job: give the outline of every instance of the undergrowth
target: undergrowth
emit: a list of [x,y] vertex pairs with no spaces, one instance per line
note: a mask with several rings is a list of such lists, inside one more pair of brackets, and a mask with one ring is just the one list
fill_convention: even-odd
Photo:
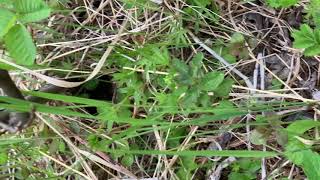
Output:
[[[1,178],[22,179],[150,179],[303,179],[318,180],[320,167],[318,123],[320,92],[316,88],[319,84],[320,25],[319,15],[320,0],[301,1],[295,0],[235,1],[188,0],[184,1],[138,0],[105,1],[41,0],[0,0],[0,41],[1,53],[0,68],[9,70],[24,94],[43,98],[47,100],[46,104],[21,100],[0,95],[0,107],[14,111],[35,112],[34,121],[30,127],[14,134],[3,133],[0,138],[0,150]],[[36,90],[47,84],[68,88],[65,93],[55,94]]]

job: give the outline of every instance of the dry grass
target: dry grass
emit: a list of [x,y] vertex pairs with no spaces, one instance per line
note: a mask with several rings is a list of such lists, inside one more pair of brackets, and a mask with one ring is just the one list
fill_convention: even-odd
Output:
[[[135,52],[137,48],[152,44],[168,44],[171,56],[189,61],[196,52],[203,52],[208,63],[203,66],[204,71],[220,70],[235,81],[228,100],[239,106],[246,105],[253,100],[265,104],[276,102],[306,103],[317,103],[318,99],[314,99],[311,90],[316,88],[319,83],[320,71],[319,58],[306,58],[297,50],[292,48],[292,40],[290,33],[300,22],[297,8],[274,10],[259,3],[244,3],[240,1],[215,1],[220,12],[216,16],[218,20],[210,18],[208,13],[199,13],[197,17],[184,19],[184,9],[188,7],[197,12],[202,10],[197,7],[188,5],[185,1],[153,1],[130,9],[120,0],[74,0],[69,3],[62,3],[70,11],[54,13],[45,26],[54,32],[32,31],[41,53],[36,62],[44,68],[33,70],[14,64],[9,61],[2,61],[24,71],[23,76],[18,72],[18,82],[21,89],[30,90],[37,89],[46,83],[68,88],[77,87],[92,79],[124,70],[156,75],[161,77],[170,74],[164,69],[153,71],[139,67],[117,66],[112,62],[116,61],[114,54],[118,53],[129,62],[139,61],[141,57],[132,57],[128,54]],[[12,137],[31,137],[36,139],[43,136],[48,139],[41,142],[49,147],[53,139],[61,139],[66,146],[67,153],[50,153],[43,149],[37,149],[40,154],[36,169],[54,168],[53,175],[57,178],[63,175],[68,179],[177,179],[176,170],[180,162],[178,156],[155,155],[136,156],[131,167],[126,167],[118,161],[114,161],[110,154],[90,147],[88,140],[89,134],[99,134],[100,138],[108,140],[113,135],[130,128],[130,125],[116,126],[109,131],[100,129],[103,125],[96,120],[56,115],[45,115],[37,112],[36,125],[21,134]],[[181,144],[174,150],[181,151],[187,149],[202,150],[211,148],[221,150],[270,150],[282,152],[283,148],[276,143],[277,135],[273,131],[268,140],[268,146],[255,145],[249,140],[256,126],[249,125],[262,116],[266,117],[278,115],[294,118],[292,114],[300,112],[301,116],[313,118],[316,122],[319,115],[317,107],[301,106],[287,108],[280,103],[279,110],[248,114],[243,117],[230,118],[226,121],[218,121],[219,125],[195,126],[187,127],[187,135],[183,137]],[[260,170],[257,174],[257,179],[278,179],[282,177],[300,179],[305,176],[300,169],[281,156],[273,158],[263,158]],[[209,166],[207,173],[201,167],[193,172],[193,179],[225,179],[230,171],[230,164],[239,159],[214,157],[210,158],[198,157],[196,163]],[[214,52],[212,47],[217,40],[228,42],[236,31],[246,36],[246,43],[244,47],[237,47],[248,54],[237,57],[237,62],[233,64],[225,60],[218,52]],[[167,143],[170,129],[164,131],[158,126],[154,125],[142,139],[148,149],[161,150],[168,150]],[[178,44],[173,44],[172,37],[180,31],[190,46],[181,48]],[[155,107],[151,106],[143,109],[133,106],[132,115],[138,118],[148,117],[147,111]],[[190,116],[167,115],[166,119],[172,122],[189,120]],[[154,92],[165,92],[167,89],[158,89],[146,80],[147,86]],[[115,141],[112,148],[125,146],[121,139]],[[272,80],[277,81],[281,88],[272,89]],[[225,138],[226,133],[231,136],[223,146],[221,139]],[[231,128],[237,124],[247,124],[241,128]],[[237,48],[230,52],[238,56]],[[320,137],[316,130],[313,137]],[[127,50],[126,54],[118,50]],[[24,156],[20,163],[28,158]],[[87,113],[86,109],[78,110]],[[305,6],[303,1],[300,6]],[[75,129],[82,133],[76,133]],[[289,19],[296,18],[295,21]],[[76,104],[66,104],[72,106]],[[44,132],[49,134],[44,136]]]

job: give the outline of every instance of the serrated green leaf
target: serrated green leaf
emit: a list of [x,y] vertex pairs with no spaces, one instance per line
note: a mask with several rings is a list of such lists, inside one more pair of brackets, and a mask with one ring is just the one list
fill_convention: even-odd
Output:
[[297,30],[293,31],[292,36],[293,37],[295,41],[294,40],[293,47],[296,48],[307,48],[312,46],[316,44],[315,37],[315,36],[312,29],[308,26],[308,25],[304,24],[300,27],[300,31]]
[[6,9],[2,8],[0,8],[0,38],[2,38],[10,29],[15,23],[16,19],[16,15],[10,11]]
[[212,72],[208,72],[210,73],[205,74],[201,81],[200,88],[203,90],[208,91],[212,91],[216,90],[223,81],[224,79],[224,74],[220,72],[214,71]]
[[304,55],[307,56],[314,56],[320,54],[320,44],[316,44],[318,45],[315,45],[311,47],[306,48],[304,52]]
[[182,62],[178,59],[174,59],[172,62],[172,65],[175,71],[177,71],[178,75],[175,78],[175,80],[179,83],[183,85],[192,85],[193,81],[192,83],[191,71],[190,68],[186,63]]
[[232,86],[234,83],[234,81],[230,78],[226,78],[219,86],[215,91],[214,89],[214,95],[217,97],[224,97],[228,96],[231,90]]
[[50,8],[44,8],[39,10],[38,10],[34,12],[23,14],[20,15],[19,18],[20,21],[25,23],[34,22],[40,21],[50,16],[51,10]]
[[182,106],[187,108],[188,107],[196,106],[195,105],[196,101],[197,102],[200,95],[201,90],[198,87],[194,86],[195,87],[191,87],[186,93],[184,97],[182,102]]
[[17,64],[24,65],[30,65],[34,64],[35,59],[36,55],[36,48],[32,40],[32,37],[24,26],[20,24],[18,24],[13,27],[10,30],[5,36],[4,39],[6,48],[10,55],[16,62]]
[[300,48],[305,49],[304,54],[304,55],[309,56],[314,56],[320,54],[320,30],[317,29],[313,31],[308,24],[304,24],[302,26],[301,24],[300,30],[297,30],[293,31],[292,35],[294,39],[293,46],[295,48]]
[[192,77],[196,77],[198,76],[200,71],[201,71],[202,62],[204,57],[203,53],[197,53],[193,58],[190,63],[192,73]]

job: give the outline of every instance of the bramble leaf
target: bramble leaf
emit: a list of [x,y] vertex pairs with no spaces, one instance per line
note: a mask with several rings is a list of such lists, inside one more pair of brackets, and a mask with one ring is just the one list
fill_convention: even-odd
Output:
[[17,24],[11,28],[9,32],[5,35],[4,40],[6,48],[10,55],[16,62],[17,63],[21,65],[31,65],[34,63],[36,56],[36,48],[32,40],[32,37],[24,26],[20,24]]
[[197,77],[201,71],[202,62],[204,57],[203,53],[197,53],[193,58],[190,63],[192,73],[192,77]]
[[14,3],[13,3],[15,10],[19,13],[31,13],[44,8],[46,5],[43,0],[14,0]]
[[220,97],[225,97],[229,95],[231,89],[233,84],[234,84],[234,81],[230,78],[226,78],[219,86],[215,91],[214,89],[214,92],[215,96]]
[[0,38],[1,38],[9,31],[12,26],[14,26],[16,19],[16,15],[10,11],[6,9],[2,8],[0,8]]
[[220,72],[214,71],[212,72],[208,72],[210,73],[205,74],[201,81],[201,89],[207,91],[212,91],[216,90],[223,81],[224,79],[224,74]]
[[13,4],[15,9],[19,15],[19,20],[21,20],[23,22],[34,22],[39,21],[46,18],[50,15],[51,11],[51,10],[46,4],[43,0],[15,0]]
[[34,22],[40,21],[50,16],[51,10],[50,8],[44,8],[39,10],[38,10],[34,12],[30,13],[23,14],[19,16],[19,20],[25,23]]

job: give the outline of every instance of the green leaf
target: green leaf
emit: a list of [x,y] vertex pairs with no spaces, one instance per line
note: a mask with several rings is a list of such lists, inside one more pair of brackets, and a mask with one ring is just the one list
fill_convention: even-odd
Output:
[[268,5],[272,6],[270,7],[279,8],[286,8],[294,5],[299,1],[297,0],[267,0]]
[[213,2],[210,0],[188,0],[187,2],[192,5],[194,5],[199,6],[204,8],[205,7],[211,4]]
[[234,81],[230,78],[226,78],[219,86],[215,91],[214,89],[214,95],[217,97],[227,97],[229,94],[231,90],[232,86],[234,83]]
[[295,41],[294,40],[293,47],[296,48],[307,48],[312,46],[316,44],[315,37],[313,31],[307,24],[304,24],[300,26],[300,31],[296,30],[293,31],[292,36],[293,37]]
[[240,43],[241,44],[245,42],[245,38],[244,38],[243,34],[242,34],[238,32],[237,32],[233,34],[230,40],[230,43],[233,44],[238,43],[236,44]]
[[2,8],[0,8],[0,38],[1,38],[9,31],[12,26],[14,26],[14,25],[16,21],[16,15],[10,11],[6,9]]
[[202,62],[204,57],[203,53],[197,53],[193,58],[190,63],[192,73],[192,77],[197,77],[201,71]]
[[50,16],[51,10],[50,8],[44,8],[39,10],[38,10],[34,12],[23,14],[22,13],[19,17],[19,20],[25,23],[34,22],[40,21]]
[[220,72],[214,71],[212,72],[208,72],[210,73],[205,74],[201,81],[200,88],[203,90],[208,91],[212,91],[216,90],[223,81],[224,79],[224,74]]
[[134,162],[134,155],[130,154],[128,155],[123,156],[121,160],[121,164],[122,164],[127,167],[130,167]]
[[28,13],[32,13],[42,9],[48,6],[42,1],[44,0],[14,0],[14,3],[13,3],[15,10],[19,13],[24,13],[22,14]]
[[175,59],[172,61],[172,65],[175,71],[177,71],[178,75],[178,76],[175,77],[176,82],[183,85],[192,85],[193,82],[192,79],[190,71],[190,67],[185,63],[181,62],[179,59]]
[[309,180],[319,180],[320,178],[320,170],[319,172],[320,166],[320,155],[317,153],[309,149],[306,149],[306,147],[303,147],[302,143],[296,140],[297,141],[294,141],[290,142],[286,148],[286,152],[285,153],[286,157],[290,160],[295,164],[301,167],[307,176]]
[[29,22],[36,22],[46,18],[50,15],[51,11],[51,10],[46,4],[43,0],[15,0],[14,2],[14,6],[15,10],[19,13],[19,20],[22,22],[28,23]]
[[211,150],[192,150],[176,151],[172,151],[164,150],[166,151],[154,150],[133,150],[113,149],[105,149],[105,152],[116,153],[114,152],[121,153],[132,154],[153,155],[165,155],[172,156],[176,155],[181,156],[202,156],[209,157],[216,156],[227,157],[231,156],[238,157],[254,157],[258,158],[267,157],[274,157],[278,155],[277,153],[269,151],[256,151],[236,150],[217,150],[219,151]]
[[304,144],[297,139],[296,140],[295,136],[300,135],[302,135],[307,131],[315,127],[316,127],[320,126],[320,122],[316,121],[308,120],[299,120],[289,125],[286,129],[288,133],[289,138],[288,136],[289,141],[286,147],[285,148],[285,153],[286,157],[294,163],[302,168],[307,176],[309,180],[316,180],[320,179],[320,155],[317,153],[312,151],[309,146]]
[[18,24],[11,28],[11,29],[6,35],[4,39],[6,48],[10,55],[16,62],[17,63],[21,65],[33,65],[36,57],[36,48],[33,42],[32,41],[32,37],[24,26],[20,24]]
[[315,127],[320,126],[320,122],[311,120],[298,120],[300,121],[296,121],[288,126],[286,129],[286,131],[291,132],[289,133],[294,133],[296,135],[301,135],[310,129],[314,128]]
[[7,163],[8,157],[8,153],[4,151],[1,151],[0,154],[0,164],[4,164]]
[[190,88],[186,93],[182,100],[181,104],[183,107],[188,108],[196,106],[196,104],[199,98],[201,90],[196,86],[194,86]]
[[315,45],[311,47],[306,48],[304,52],[304,55],[307,56],[314,56],[320,54],[320,44],[316,44],[318,45]]
[[187,132],[186,129],[187,131],[187,129],[183,127],[177,128],[175,128],[170,131],[168,136],[167,145],[168,148],[176,148],[181,145],[181,139],[182,139],[186,136]]

